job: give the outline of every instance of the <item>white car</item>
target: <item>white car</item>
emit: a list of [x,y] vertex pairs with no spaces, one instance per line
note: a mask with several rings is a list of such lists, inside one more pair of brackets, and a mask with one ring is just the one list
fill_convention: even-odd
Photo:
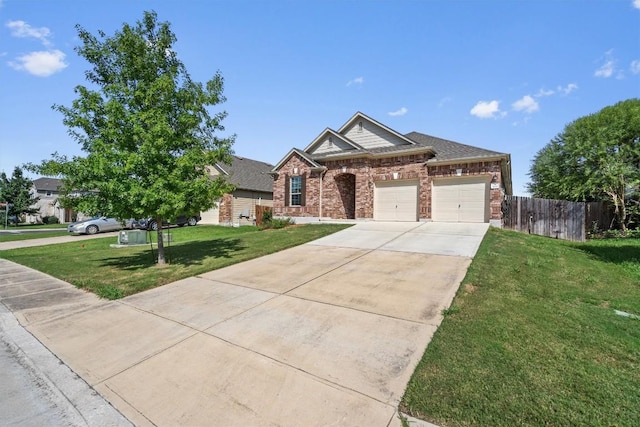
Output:
[[101,217],[95,217],[85,220],[72,223],[68,225],[67,230],[68,232],[76,234],[88,234],[92,235],[101,232],[116,231],[120,230],[124,227],[121,222],[115,218],[108,218],[103,216]]

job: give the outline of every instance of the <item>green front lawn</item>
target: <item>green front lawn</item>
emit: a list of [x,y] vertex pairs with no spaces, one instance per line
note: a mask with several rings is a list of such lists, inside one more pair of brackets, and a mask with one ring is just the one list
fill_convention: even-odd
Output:
[[64,230],[58,231],[52,231],[34,232],[24,233],[8,234],[4,234],[0,235],[0,242],[16,241],[23,240],[29,240],[43,238],[63,236],[71,234]]
[[291,226],[283,229],[261,231],[252,226],[230,227],[200,225],[196,227],[171,228],[173,242],[166,244],[166,257],[170,264],[159,268],[155,262],[156,248],[149,245],[125,248],[113,248],[109,246],[117,242],[114,236],[46,246],[0,251],[0,257],[25,265],[91,291],[105,298],[114,299],[129,295],[185,278],[299,245],[333,233],[349,226],[338,224]]
[[443,426],[640,426],[640,320],[615,314],[615,309],[640,316],[640,239],[590,241],[579,244],[491,228],[484,240],[445,318],[426,351],[407,388],[400,408],[408,414]]

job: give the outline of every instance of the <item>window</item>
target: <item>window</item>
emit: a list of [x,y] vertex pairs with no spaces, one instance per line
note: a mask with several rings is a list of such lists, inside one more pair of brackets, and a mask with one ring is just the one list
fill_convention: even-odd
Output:
[[358,133],[362,132],[363,130],[363,124],[361,120],[359,123],[358,121],[358,127],[357,129]]
[[302,206],[302,176],[295,176],[290,178],[290,200],[291,198],[290,205],[293,206]]

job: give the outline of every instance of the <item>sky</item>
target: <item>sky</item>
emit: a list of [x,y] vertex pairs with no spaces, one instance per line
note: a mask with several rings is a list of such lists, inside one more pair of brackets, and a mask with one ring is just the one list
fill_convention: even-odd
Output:
[[227,111],[222,136],[235,135],[235,155],[275,164],[294,147],[303,149],[327,127],[337,130],[358,111],[403,134],[414,131],[512,155],[513,194],[527,195],[528,172],[535,154],[571,122],[622,100],[640,97],[640,0],[491,0],[358,1],[202,0],[174,1],[122,0],[97,1],[45,0],[0,0],[0,170],[10,175],[16,166],[48,160],[54,152],[70,156],[83,154],[78,143],[69,137],[60,113],[53,110],[52,105],[70,106],[75,97],[74,86],[88,84],[84,76],[90,65],[73,50],[80,44],[76,24],[95,35],[100,29],[108,35],[142,18],[144,11],[157,11],[159,21],[168,21],[178,40],[173,48],[195,81],[206,82],[218,71],[224,76],[226,102],[213,108],[212,112]]

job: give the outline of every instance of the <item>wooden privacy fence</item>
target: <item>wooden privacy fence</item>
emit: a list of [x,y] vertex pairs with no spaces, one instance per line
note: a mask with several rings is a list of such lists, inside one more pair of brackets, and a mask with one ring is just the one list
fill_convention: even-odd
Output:
[[263,221],[263,215],[265,211],[272,211],[272,207],[266,206],[256,205],[255,207],[256,225],[258,226],[262,225]]
[[504,228],[522,232],[566,240],[582,242],[586,240],[587,231],[609,229],[613,216],[612,210],[603,202],[575,202],[514,196],[505,196],[502,206],[503,219],[502,223]]

